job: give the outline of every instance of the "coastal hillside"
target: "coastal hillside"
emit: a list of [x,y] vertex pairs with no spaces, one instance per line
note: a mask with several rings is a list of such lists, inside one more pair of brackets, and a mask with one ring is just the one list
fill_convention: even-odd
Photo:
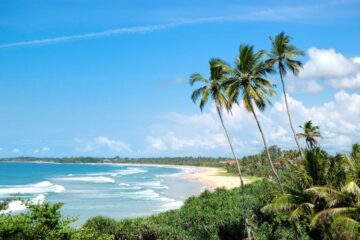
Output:
[[[213,192],[206,191],[197,197],[190,197],[180,209],[169,211],[148,217],[120,220],[115,220],[104,216],[100,216],[89,219],[83,226],[77,228],[70,225],[74,219],[70,219],[60,213],[62,203],[37,205],[28,203],[29,211],[15,215],[0,214],[0,238],[5,239],[59,239],[63,240],[72,239],[92,240],[94,239],[113,240],[194,239],[246,239],[246,224],[251,230],[251,234],[257,239],[359,239],[360,228],[358,223],[360,214],[359,202],[360,196],[360,189],[358,185],[360,180],[360,144],[354,144],[351,151],[347,154],[330,155],[319,147],[306,150],[305,157],[286,163],[281,169],[280,177],[287,192],[283,194],[275,181],[263,179],[247,185],[243,188],[236,188],[229,190],[219,188]],[[4,210],[9,202],[5,200],[1,206]]]

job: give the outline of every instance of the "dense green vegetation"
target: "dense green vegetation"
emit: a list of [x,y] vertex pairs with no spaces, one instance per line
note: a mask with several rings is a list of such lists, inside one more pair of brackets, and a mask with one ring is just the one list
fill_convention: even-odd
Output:
[[[253,176],[264,177],[268,178],[272,176],[272,172],[270,167],[267,163],[267,154],[265,150],[257,154],[251,155],[240,158],[241,166],[244,175],[249,176]],[[272,157],[272,161],[276,164],[284,164],[288,161],[296,161],[300,159],[300,155],[298,151],[292,150],[282,150],[277,146],[270,146],[268,150]],[[237,173],[237,168],[232,164],[225,164],[226,170],[230,173]],[[280,176],[287,169],[277,166],[278,171]]]
[[[192,197],[187,200],[182,208],[147,217],[117,221],[106,217],[97,217],[89,219],[81,228],[74,228],[69,225],[73,220],[60,215],[61,204],[30,205],[28,211],[15,215],[4,214],[0,215],[0,239],[7,239],[112,239],[127,240],[176,239],[246,239],[246,230],[244,220],[247,215],[252,236],[256,239],[359,239],[360,233],[360,144],[354,144],[349,154],[338,154],[333,157],[318,147],[306,149],[303,157],[295,161],[288,161],[280,176],[283,182],[286,193],[282,193],[278,186],[274,182],[265,179],[243,187],[248,208],[244,209],[242,205],[242,196],[238,188],[232,190],[218,189],[214,192],[205,191],[198,197]],[[0,207],[6,208],[6,203]]]

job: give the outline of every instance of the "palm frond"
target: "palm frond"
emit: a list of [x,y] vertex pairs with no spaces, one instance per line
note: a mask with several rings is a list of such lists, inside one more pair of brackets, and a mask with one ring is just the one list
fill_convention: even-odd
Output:
[[307,203],[305,203],[300,204],[294,211],[293,210],[290,216],[290,220],[296,220],[303,216],[307,214],[312,214],[314,210],[314,204],[305,202]]
[[209,88],[206,88],[203,92],[203,93],[200,103],[200,110],[203,111],[203,109],[208,100],[208,95],[209,97],[210,92]]
[[312,187],[305,190],[304,191],[304,192],[325,200],[330,207],[336,205],[344,196],[344,194],[330,187],[320,186],[315,186],[317,187]]
[[208,79],[207,79],[200,74],[199,73],[195,73],[191,75],[190,78],[190,84],[191,86],[195,84],[197,82],[201,82],[208,83]]
[[325,209],[317,213],[312,219],[310,225],[310,227],[314,227],[318,225],[319,224],[339,216],[342,215],[346,215],[358,211],[358,209],[353,207],[341,207],[337,208],[331,208]]
[[360,189],[358,185],[353,181],[352,181],[348,183],[341,189],[342,192],[354,195],[355,196],[360,198]]
[[195,90],[194,91],[191,96],[192,101],[194,102],[198,101],[197,100],[203,93],[207,87],[205,86],[202,87]]
[[360,235],[360,222],[348,217],[347,217],[342,216],[334,218],[334,219],[331,225],[330,229],[334,236],[332,236],[338,239],[357,240],[358,240]]
[[297,202],[295,197],[293,196],[295,195],[288,194],[284,194],[276,198],[269,204],[265,206],[261,209],[262,212],[267,213],[276,213],[278,212],[290,210],[297,206]]

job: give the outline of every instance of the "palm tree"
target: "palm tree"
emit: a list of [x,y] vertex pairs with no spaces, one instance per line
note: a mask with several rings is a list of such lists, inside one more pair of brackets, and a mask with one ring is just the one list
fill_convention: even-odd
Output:
[[262,208],[262,211],[266,213],[275,213],[285,211],[289,213],[289,219],[293,221],[300,218],[309,220],[309,233],[332,237],[331,239],[356,239],[360,232],[360,189],[356,182],[358,179],[355,175],[351,173],[354,169],[348,166],[346,162],[339,162],[341,159],[335,159],[343,169],[347,169],[349,178],[346,183],[340,185],[331,181],[332,175],[337,174],[333,172],[332,159],[324,151],[317,147],[313,149],[307,149],[305,153],[305,157],[301,160],[299,165],[289,163],[292,175],[293,182],[289,182],[287,194],[284,194],[277,197],[269,204]]
[[275,95],[275,92],[273,84],[265,78],[266,74],[273,73],[273,68],[262,60],[263,53],[259,52],[255,53],[253,47],[249,45],[240,45],[239,54],[236,60],[236,65],[234,69],[225,64],[224,67],[232,76],[225,82],[227,89],[226,91],[229,99],[228,104],[230,106],[236,102],[237,104],[241,93],[241,99],[245,109],[252,114],[256,121],[259,130],[261,134],[267,157],[273,173],[282,191],[284,191],[278,175],[273,165],[265,137],[255,110],[255,108],[261,111],[265,110],[267,104],[271,104],[269,97]]
[[322,227],[326,229],[329,228],[331,233],[335,239],[358,239],[360,232],[360,188],[353,180],[339,190],[326,186],[313,187],[306,190],[305,191],[313,195],[317,199],[324,200],[326,204],[325,208],[317,212],[311,220],[310,225],[311,228]]
[[265,61],[269,64],[273,66],[275,65],[280,75],[280,79],[282,84],[283,93],[284,97],[289,121],[293,134],[295,141],[300,152],[302,157],[304,156],[301,147],[297,138],[296,137],[296,133],[293,125],[288,103],[285,84],[283,79],[289,69],[296,77],[299,73],[300,69],[302,66],[302,62],[294,59],[298,56],[304,55],[303,51],[297,48],[290,43],[291,37],[287,35],[283,32],[275,36],[275,38],[271,37],[270,38],[272,46],[270,52],[266,52],[269,58]]
[[[192,74],[190,78],[190,85],[193,86],[197,81],[205,85],[197,89],[193,92],[191,97],[194,103],[201,97],[200,104],[200,110],[202,111],[205,105],[209,101],[209,96],[214,100],[216,109],[221,123],[228,141],[231,151],[236,162],[238,173],[239,173],[241,190],[242,194],[243,209],[246,211],[247,208],[245,199],[244,184],[243,178],[239,162],[237,157],[230,137],[226,127],[225,126],[223,118],[222,111],[224,107],[229,111],[231,111],[229,107],[228,101],[224,93],[224,88],[223,83],[225,79],[227,74],[221,66],[221,60],[217,59],[211,59],[209,63],[210,65],[210,78],[208,79],[197,73]],[[248,238],[250,240],[251,238],[251,232],[247,217],[245,216],[245,222]]]
[[316,138],[322,137],[318,126],[314,126],[312,122],[313,121],[308,121],[306,122],[305,122],[304,126],[298,126],[304,130],[304,131],[305,132],[296,134],[296,137],[299,138],[305,138],[306,143],[308,148],[313,148],[317,147],[318,143]]

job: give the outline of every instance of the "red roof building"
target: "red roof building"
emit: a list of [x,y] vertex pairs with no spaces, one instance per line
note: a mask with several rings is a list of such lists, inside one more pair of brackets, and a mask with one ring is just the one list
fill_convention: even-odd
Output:
[[278,162],[273,162],[273,165],[277,167],[285,167],[286,165],[286,163],[285,162],[277,161]]
[[234,160],[228,160],[227,159],[226,164],[231,165],[235,165],[236,163],[236,161]]

